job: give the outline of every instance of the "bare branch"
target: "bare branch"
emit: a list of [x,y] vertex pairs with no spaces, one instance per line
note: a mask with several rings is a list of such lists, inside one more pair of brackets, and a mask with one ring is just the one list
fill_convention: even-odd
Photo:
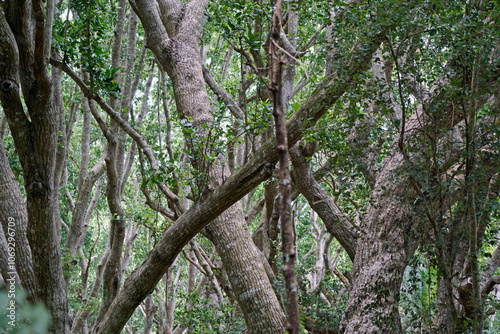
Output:
[[202,68],[203,69],[203,73],[205,80],[215,94],[222,100],[223,100],[226,105],[234,116],[238,119],[244,119],[244,113],[237,104],[231,97],[215,80],[212,76],[208,68],[204,64]]

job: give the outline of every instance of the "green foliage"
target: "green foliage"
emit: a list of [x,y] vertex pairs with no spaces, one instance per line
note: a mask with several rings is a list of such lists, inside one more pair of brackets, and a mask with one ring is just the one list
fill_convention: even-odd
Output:
[[428,262],[425,264],[421,262],[427,260],[422,256],[416,256],[412,261],[413,263],[406,269],[402,286],[401,291],[400,307],[402,319],[402,324],[406,332],[429,332],[431,329],[433,316],[436,305],[436,294],[437,272],[434,266],[430,266]]
[[[18,286],[16,286],[15,298],[11,298],[10,294],[3,290],[0,291],[0,309],[3,310],[0,319],[0,333],[5,334],[49,334],[48,329],[50,322],[50,317],[49,313],[41,303],[34,305],[30,304],[25,298],[25,292]],[[13,306],[15,307],[15,312],[10,312],[8,308]],[[15,300],[15,304],[11,303]]]
[[219,334],[240,333],[245,327],[244,322],[237,318],[233,307],[229,304],[212,303],[209,299],[205,298],[196,293],[193,293],[179,296],[185,301],[186,305],[192,305],[191,308],[185,307],[179,310],[176,314],[179,318],[179,322],[189,327],[191,333],[201,334],[208,333]]
[[[465,150],[463,141],[437,138],[436,133],[449,130],[438,123],[445,115],[443,105],[451,100],[457,112],[465,112],[464,107],[490,92],[492,86],[471,93],[472,68],[481,69],[480,81],[495,75],[500,57],[492,57],[491,48],[498,46],[498,3],[486,0],[482,12],[460,0],[406,2],[393,0],[349,2],[304,0],[284,2],[284,18],[295,8],[300,18],[296,40],[300,51],[317,31],[318,33],[310,48],[297,56],[294,84],[305,82],[305,86],[294,96],[287,107],[288,118],[298,111],[314,90],[328,85],[319,86],[329,70],[336,77],[351,69],[348,56],[354,45],[363,45],[375,32],[384,36],[381,60],[390,74],[386,81],[377,83],[371,69],[355,76],[347,91],[317,125],[304,134],[304,141],[318,141],[318,151],[310,160],[313,171],[328,164],[322,184],[349,220],[363,223],[363,216],[369,204],[372,188],[369,171],[375,174],[394,148],[393,141],[401,134],[403,122],[397,118],[393,103],[406,106],[406,120],[422,101],[412,86],[412,79],[427,90],[437,81],[442,82],[439,91],[447,99],[424,110],[435,122],[435,132],[423,134],[405,148],[413,157],[403,168],[394,171],[391,181],[398,181],[409,176],[418,184],[422,193],[411,198],[410,209],[417,203],[440,203],[441,194],[463,188],[464,165],[476,154]],[[158,174],[134,160],[130,180],[125,187],[122,201],[127,219],[132,226],[140,226],[126,273],[140,264],[171,223],[145,205],[139,188],[149,187],[153,200],[164,206],[168,205],[155,185],[162,182],[186,203],[199,200],[208,187],[208,169],[226,156],[228,145],[244,146],[244,162],[268,138],[272,136],[272,103],[265,96],[268,33],[273,9],[270,2],[247,0],[227,1],[210,1],[205,13],[203,40],[208,64],[214,77],[233,98],[237,97],[244,81],[247,85],[244,119],[234,119],[223,102],[211,95],[213,122],[196,127],[191,119],[181,119],[173,103],[169,120],[162,116],[160,74],[156,72],[149,98],[143,99],[146,70],[139,74],[138,94],[130,106],[118,111],[131,116],[144,101],[149,110],[141,127],[131,119],[130,124],[143,135],[153,150],[159,165]],[[106,98],[120,96],[118,81],[128,56],[122,57],[119,67],[111,67],[110,49],[117,20],[116,2],[99,0],[72,0],[69,7],[62,1],[55,21],[53,51],[60,54],[63,61],[85,74],[87,84]],[[316,260],[315,255],[303,256],[318,245],[311,231],[310,208],[303,197],[298,197],[296,222],[297,272],[300,285],[301,321],[303,326],[311,322],[320,328],[338,328],[348,296],[347,289],[335,275],[327,273],[319,289],[307,294],[307,275],[313,273]],[[437,283],[443,273],[436,258],[442,241],[417,252],[405,271],[399,305],[404,329],[408,332],[431,332],[437,305]],[[180,283],[175,323],[190,326],[192,333],[240,333],[245,327],[242,316],[236,305],[209,302],[205,294],[187,294],[185,283]],[[62,80],[66,123],[74,107],[78,115],[69,147],[67,183],[61,194],[67,191],[77,200],[82,127],[80,111],[81,95],[74,87],[74,83],[66,77]],[[483,244],[478,253],[480,270],[492,255],[498,242],[500,204],[497,198],[486,200],[482,194],[488,185],[477,185],[471,192],[476,196],[474,218],[487,220]],[[83,247],[86,262],[90,259],[89,284],[95,280],[98,262],[104,253],[110,220],[105,196],[101,196],[91,220]],[[477,111],[473,140],[477,147],[487,147],[491,159],[499,159],[492,153],[500,150],[500,134],[497,108],[485,107]],[[45,310],[25,304],[21,297],[18,324],[23,326],[6,333],[45,333],[48,319]],[[67,276],[69,308],[74,312],[83,308],[98,309],[101,296],[90,299],[82,305],[81,273],[72,270]],[[462,198],[438,219],[437,232],[443,237],[455,227],[469,208]],[[93,119],[91,131],[91,167],[102,157],[105,139]],[[24,193],[22,170],[11,136],[7,135],[4,144],[11,167]],[[234,51],[223,83],[221,71],[230,43],[250,55],[259,71],[257,76],[244,56]],[[456,174],[436,177],[436,168],[443,170],[452,166],[440,164],[455,150],[459,152],[453,163],[458,166]],[[61,196],[61,219],[68,226],[71,222],[71,205],[68,196]],[[141,312],[136,312],[129,323],[134,332],[141,332],[144,320]],[[343,251],[336,265],[341,272],[352,270],[352,263]],[[478,163],[467,175],[472,182],[485,176],[484,166]],[[167,151],[165,141],[168,120],[172,127],[172,157]],[[274,288],[283,305],[285,298],[282,278],[279,274]],[[331,24],[330,4],[336,16],[329,46],[325,26]],[[498,302],[490,297],[484,304],[490,315],[498,310]],[[181,280],[187,280],[187,262],[180,258]],[[499,330],[499,318],[486,326],[491,334]],[[250,197],[255,201],[265,193],[261,184]],[[173,99],[172,81],[167,81],[166,99]],[[213,246],[205,238],[199,238],[200,245],[208,251]],[[120,138],[126,150],[130,149],[131,139],[125,136]],[[466,125],[457,128],[455,135],[467,135]],[[80,258],[66,258],[64,268]],[[259,215],[249,227],[253,231],[259,223]],[[164,285],[158,284],[158,295],[164,293]],[[426,216],[423,210],[415,213],[415,217]],[[145,63],[155,60],[149,52]],[[335,241],[328,252],[340,246]],[[0,308],[5,301],[3,293],[0,297]],[[279,237],[273,245],[280,248]],[[62,229],[63,244],[67,232]],[[280,266],[279,253],[275,262]],[[145,32],[139,27],[139,37]]]
[[120,90],[119,85],[115,81],[116,73],[121,69],[109,67],[110,57],[110,48],[105,43],[112,35],[114,27],[116,23],[116,11],[108,6],[114,6],[106,1],[93,1],[80,0],[76,1],[71,1],[71,7],[67,8],[62,4],[56,17],[53,30],[54,41],[53,46],[57,50],[63,55],[63,61],[82,67],[89,75],[90,79],[89,83],[93,89],[98,90],[106,95],[111,94],[118,94]]

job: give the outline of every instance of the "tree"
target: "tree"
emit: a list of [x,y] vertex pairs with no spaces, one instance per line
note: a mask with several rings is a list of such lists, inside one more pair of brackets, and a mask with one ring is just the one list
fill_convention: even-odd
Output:
[[[2,65],[1,101],[23,169],[23,176],[26,194],[26,217],[15,215],[20,218],[16,223],[18,235],[20,240],[18,253],[22,254],[20,267],[29,267],[30,255],[23,235],[26,230],[31,253],[34,278],[26,280],[26,284],[35,283],[34,292],[36,299],[44,302],[51,314],[53,320],[50,330],[55,333],[64,333],[68,332],[66,287],[62,274],[62,268],[60,256],[60,235],[59,186],[61,177],[56,167],[63,163],[58,157],[58,135],[62,110],[58,94],[61,77],[61,71],[49,72],[48,64],[51,53],[52,26],[55,8],[55,1],[49,1],[46,7],[46,18],[42,4],[35,5],[30,2],[16,3],[4,3],[1,15]],[[15,210],[23,215],[22,202],[17,201]],[[7,194],[18,191],[13,185]]]

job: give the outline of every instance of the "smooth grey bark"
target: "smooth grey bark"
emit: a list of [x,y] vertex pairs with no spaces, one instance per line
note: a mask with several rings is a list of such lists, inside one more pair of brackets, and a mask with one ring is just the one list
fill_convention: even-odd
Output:
[[154,316],[158,308],[154,303],[153,296],[151,293],[145,300],[144,305],[144,314],[145,320],[142,334],[150,334],[151,332],[154,321]]
[[208,68],[204,65],[202,67],[203,71],[203,75],[206,82],[210,87],[215,94],[221,99],[222,99],[229,109],[235,118],[239,119],[244,119],[244,113],[237,104],[230,96],[215,80],[211,74]]
[[[490,218],[491,206],[497,200],[500,185],[498,181],[498,151],[491,151],[485,152],[480,149],[474,153],[479,167],[473,172],[474,182],[468,185],[469,189],[475,192],[474,206],[480,208],[482,212],[481,216],[477,219],[466,210],[456,213],[453,225],[453,232],[443,236],[443,252],[448,260],[446,263],[450,278],[440,275],[438,283],[438,302],[434,324],[435,329],[446,333],[467,332],[471,326],[480,321],[473,318],[482,312],[484,305],[484,299],[491,291],[494,285],[498,283],[494,274],[498,265],[498,250],[496,250],[486,264],[480,275],[471,264],[471,254],[473,250],[469,247],[471,218],[476,225],[477,241],[480,246],[483,242],[484,236]],[[463,208],[471,208],[471,204],[465,203],[467,197],[463,195],[463,186],[459,188],[457,199],[453,201]],[[478,275],[478,291],[480,298],[473,294],[474,285],[472,277]],[[481,140],[488,143],[488,138]]]
[[0,115],[0,141],[4,142],[3,141],[7,128],[7,122],[6,117],[3,111],[2,112]]
[[278,224],[280,216],[279,211],[279,203],[280,199],[278,195],[277,181],[269,182],[264,188],[264,195],[261,199],[263,204],[263,208],[259,224],[254,233],[252,238],[255,244],[262,252],[262,254],[266,262],[264,265],[269,266],[268,275],[271,281],[275,280],[278,273],[278,269],[276,261],[276,256],[278,252],[276,244],[277,244],[278,232]]
[[380,111],[381,107],[380,101],[384,101],[384,108],[393,112],[386,115],[391,122],[401,121],[402,113],[401,107],[397,104],[390,89],[391,79],[390,73],[387,73],[387,69],[392,69],[394,63],[384,60],[388,56],[381,46],[375,53],[371,68],[371,77],[364,85],[363,90],[368,97],[362,98],[360,102],[364,110],[362,117],[356,121],[355,125],[347,139],[352,148],[356,166],[361,170],[370,188],[373,188],[376,181],[375,176],[377,169],[377,161],[382,149],[381,144],[370,144],[370,134],[373,129],[380,121],[383,115]]
[[[16,267],[15,262],[11,261],[15,258],[15,249],[13,241],[14,240],[8,232],[16,230],[14,229],[7,229],[7,233],[5,233],[3,228],[4,227],[0,226],[0,274],[2,278],[2,289],[6,284],[8,288],[11,284],[15,284],[21,287],[21,283]],[[11,235],[15,236],[15,232]],[[9,291],[9,288],[5,289]],[[9,237],[11,238],[9,241]]]
[[[402,205],[391,199],[396,198],[410,198],[415,195],[407,185],[407,180],[401,180],[397,182],[387,182],[388,178],[392,176],[395,169],[403,165],[403,156],[399,154],[388,158],[375,186],[376,192],[371,196],[376,206],[369,204],[364,225],[360,228],[363,232],[358,241],[352,277],[353,281],[347,307],[343,317],[343,326],[340,333],[369,333],[380,332],[397,333],[401,332],[398,307],[399,291],[403,273],[407,263],[419,243],[419,239],[414,231],[422,229],[423,223],[414,222],[411,213],[411,209],[406,205]],[[381,187],[388,189],[381,192]]]

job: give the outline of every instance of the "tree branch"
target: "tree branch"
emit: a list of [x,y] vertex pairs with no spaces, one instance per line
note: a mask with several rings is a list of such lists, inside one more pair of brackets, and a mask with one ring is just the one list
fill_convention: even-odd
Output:
[[[156,176],[159,170],[157,161],[155,157],[154,152],[148,144],[144,136],[141,135],[114,110],[103,100],[101,96],[94,92],[78,77],[74,71],[65,64],[51,57],[51,64],[62,69],[67,74],[77,83],[85,96],[97,102],[99,105],[110,117],[114,121],[131,137],[144,152]],[[181,208],[183,207],[181,202],[177,195],[176,195],[166,187],[163,183],[159,182],[160,188],[167,198],[175,202]],[[106,135],[107,128],[99,115],[93,112],[94,117],[98,117],[96,119],[101,129],[104,129],[103,133]]]
[[[94,332],[101,333],[116,333],[123,327],[135,309],[145,297],[149,294],[182,249],[199,231],[226,209],[239,200],[263,181],[270,177],[274,168],[271,164],[277,162],[276,142],[274,138],[264,143],[259,150],[255,152],[248,162],[199,202],[195,204],[180,217],[172,226],[168,228],[143,263],[132,272],[124,283],[123,288],[109,309],[108,314]],[[314,125],[319,118],[331,107],[346,90],[354,85],[354,75],[366,70],[372,57],[372,53],[377,49],[382,40],[380,36],[374,36],[369,44],[355,45],[350,56],[346,56],[347,62],[346,70],[330,76],[321,83],[311,95],[292,116],[287,124],[289,145],[293,145],[301,138],[304,131]]]
[[[170,41],[167,31],[162,21],[157,2],[150,0],[129,0],[132,7],[137,14],[143,24],[146,34],[148,42],[148,47],[154,51],[156,48],[155,54],[161,54],[162,52],[167,46]],[[165,3],[170,3],[173,1],[162,1]]]
[[215,94],[221,99],[222,99],[233,115],[238,119],[244,119],[244,113],[237,104],[231,97],[215,80],[212,76],[208,68],[204,64],[202,68],[203,70],[203,74],[206,82]]

